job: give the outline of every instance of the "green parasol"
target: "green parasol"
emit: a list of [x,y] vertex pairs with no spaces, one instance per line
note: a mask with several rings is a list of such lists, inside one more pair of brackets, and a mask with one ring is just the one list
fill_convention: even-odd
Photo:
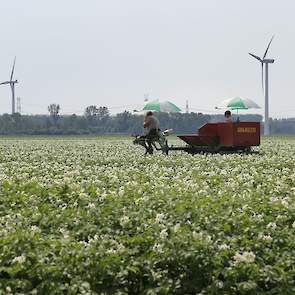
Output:
[[233,110],[245,109],[258,108],[256,109],[260,108],[255,102],[249,99],[244,99],[239,97],[235,97],[235,98],[224,100],[218,108],[225,108]]
[[171,102],[169,101],[162,101],[164,102],[156,101],[151,101],[146,103],[143,109],[143,111],[153,111],[162,112],[173,113],[177,113],[181,112],[181,109]]

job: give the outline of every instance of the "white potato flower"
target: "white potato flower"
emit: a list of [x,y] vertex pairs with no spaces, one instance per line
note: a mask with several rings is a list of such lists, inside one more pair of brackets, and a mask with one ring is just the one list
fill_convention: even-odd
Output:
[[166,228],[162,230],[161,230],[160,234],[160,238],[162,239],[166,239],[168,236],[167,229]]
[[234,258],[234,264],[245,263],[253,263],[255,260],[255,255],[252,251],[248,252],[249,251],[245,251],[241,253],[239,252],[236,253],[233,258]]
[[269,222],[271,223],[268,223],[266,227],[269,229],[271,229],[275,230],[277,226],[278,225],[274,222]]
[[17,263],[21,264],[25,262],[26,261],[26,257],[23,255],[15,257],[12,259],[12,263]]
[[218,249],[221,250],[226,250],[230,249],[230,246],[226,244],[222,244],[218,246]]
[[130,219],[129,217],[125,215],[125,217],[124,215],[121,219],[120,217],[120,224],[123,228],[124,227],[129,223]]
[[156,215],[155,222],[158,223],[163,223],[165,218],[165,215],[163,213],[159,213]]

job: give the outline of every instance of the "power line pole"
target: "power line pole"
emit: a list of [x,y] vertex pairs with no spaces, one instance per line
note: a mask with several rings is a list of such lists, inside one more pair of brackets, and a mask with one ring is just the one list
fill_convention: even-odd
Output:
[[144,95],[144,102],[147,102],[149,99],[149,95],[150,94],[146,93]]
[[19,113],[20,115],[21,111],[21,98],[19,97],[17,97],[17,113]]
[[189,109],[188,100],[186,100],[186,105],[185,110],[187,114],[189,113]]

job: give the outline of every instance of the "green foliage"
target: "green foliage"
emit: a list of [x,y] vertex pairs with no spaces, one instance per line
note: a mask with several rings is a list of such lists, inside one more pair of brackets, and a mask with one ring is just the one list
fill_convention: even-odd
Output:
[[[50,116],[40,115],[21,115],[17,113],[13,115],[3,114],[0,118],[0,135],[59,135],[104,134],[139,134],[143,132],[143,115],[134,115],[127,111],[111,116],[107,107],[102,107],[90,106],[86,108],[84,116],[79,116],[75,114],[64,116],[60,115],[58,105],[51,105],[52,111]],[[169,129],[173,129],[175,133],[195,133],[199,127],[208,122],[222,122],[224,119],[223,115],[208,115],[200,113],[195,113],[183,114],[177,113],[173,114],[161,113],[156,114],[160,121],[162,130]],[[273,135],[280,134],[295,134],[295,120],[291,118],[289,119],[280,119],[270,120],[271,132]],[[260,115],[240,115],[240,121],[252,121],[261,122],[262,118]],[[236,119],[234,114],[234,120]]]
[[0,294],[294,294],[295,290],[295,206],[295,141],[287,138],[264,139],[258,154],[202,155],[193,156],[176,152],[166,157],[160,153],[150,157],[143,157],[141,149],[133,146],[129,140],[118,138],[97,140],[91,139],[18,139],[1,139],[0,147]]
[[[78,116],[74,114],[66,116],[59,115],[60,108],[59,105],[53,104],[50,107],[50,116],[40,115],[21,115],[17,113],[13,115],[3,114],[0,118],[0,135],[59,135],[104,134],[138,134],[143,132],[143,116],[134,115],[126,111],[110,117],[109,110],[105,107],[90,106],[86,108],[84,116]],[[162,130],[166,129],[173,128],[176,133],[180,133],[195,132],[200,126],[209,121],[214,119],[223,120],[222,116],[210,116],[199,113],[181,114],[172,114],[160,113],[156,115],[160,118]],[[253,115],[246,115],[242,120],[261,121],[261,116]]]

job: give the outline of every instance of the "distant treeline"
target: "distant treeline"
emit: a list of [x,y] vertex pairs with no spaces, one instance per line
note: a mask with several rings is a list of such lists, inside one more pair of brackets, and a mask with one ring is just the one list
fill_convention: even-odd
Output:
[[[0,135],[75,135],[98,134],[139,134],[143,132],[142,124],[143,120],[143,115],[133,114],[127,111],[111,116],[106,108],[102,108],[99,112],[85,112],[85,115],[79,116],[74,114],[65,116],[52,112],[48,116],[44,115],[20,115],[18,112],[12,115],[6,114],[0,116]],[[199,113],[170,114],[164,113],[158,113],[155,115],[159,118],[161,125],[161,129],[172,128],[175,133],[192,133],[205,123],[223,121],[223,115],[211,115]],[[293,119],[279,119],[271,120],[271,134],[295,134],[295,118]],[[240,121],[262,121],[261,115],[240,115]]]

